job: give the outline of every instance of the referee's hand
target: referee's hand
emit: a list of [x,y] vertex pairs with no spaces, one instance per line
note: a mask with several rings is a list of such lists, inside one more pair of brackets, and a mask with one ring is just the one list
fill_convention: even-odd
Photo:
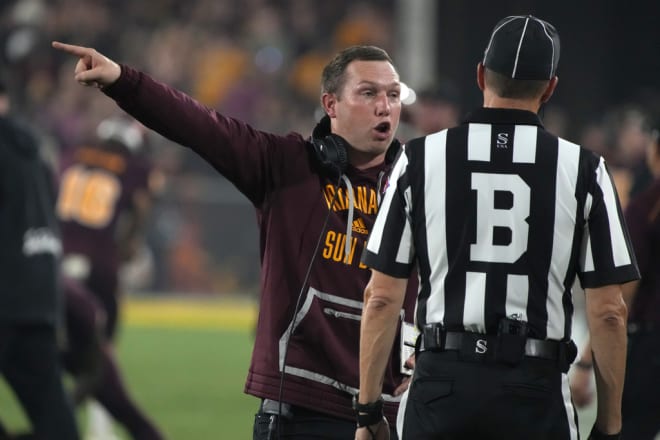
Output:
[[386,419],[384,417],[379,423],[365,427],[357,428],[355,436],[355,440],[390,440],[390,432],[389,425]]
[[570,388],[573,402],[577,408],[581,408],[591,404],[594,398],[593,375],[593,371],[575,367],[571,372],[570,383]]

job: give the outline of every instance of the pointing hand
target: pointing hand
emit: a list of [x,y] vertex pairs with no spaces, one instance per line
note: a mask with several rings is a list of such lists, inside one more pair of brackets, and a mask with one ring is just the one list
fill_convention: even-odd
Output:
[[121,69],[119,65],[110,59],[101,54],[92,48],[72,45],[54,41],[52,47],[78,57],[79,59],[76,65],[74,73],[74,78],[82,85],[102,88],[112,84],[118,79],[121,73]]

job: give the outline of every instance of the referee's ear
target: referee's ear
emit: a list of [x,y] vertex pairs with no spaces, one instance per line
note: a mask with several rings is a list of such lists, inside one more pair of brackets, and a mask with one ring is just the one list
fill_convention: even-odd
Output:
[[541,95],[540,102],[543,103],[547,102],[550,98],[554,92],[555,89],[558,83],[558,76],[553,76],[555,77],[551,78],[543,94]]
[[485,89],[484,70],[485,70],[483,65],[480,61],[477,65],[477,82],[479,89],[483,92]]

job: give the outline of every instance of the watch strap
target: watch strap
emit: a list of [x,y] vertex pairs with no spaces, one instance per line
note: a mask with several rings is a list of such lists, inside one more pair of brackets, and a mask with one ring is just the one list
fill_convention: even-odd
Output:
[[363,427],[373,425],[380,422],[383,418],[383,406],[384,402],[382,397],[379,397],[376,401],[363,404],[358,402],[358,395],[353,396],[353,408],[356,412],[357,423],[358,427]]

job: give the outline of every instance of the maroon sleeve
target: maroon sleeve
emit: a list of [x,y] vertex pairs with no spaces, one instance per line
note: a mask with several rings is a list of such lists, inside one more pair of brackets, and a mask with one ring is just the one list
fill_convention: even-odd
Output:
[[120,78],[113,84],[103,90],[105,94],[114,99],[121,108],[148,127],[175,142],[194,150],[230,181],[257,206],[263,202],[266,195],[273,187],[281,184],[286,177],[284,167],[286,157],[300,153],[304,140],[299,134],[293,133],[286,136],[281,136],[257,130],[242,121],[227,117],[205,106],[184,93],[155,80],[143,73],[122,64]]

